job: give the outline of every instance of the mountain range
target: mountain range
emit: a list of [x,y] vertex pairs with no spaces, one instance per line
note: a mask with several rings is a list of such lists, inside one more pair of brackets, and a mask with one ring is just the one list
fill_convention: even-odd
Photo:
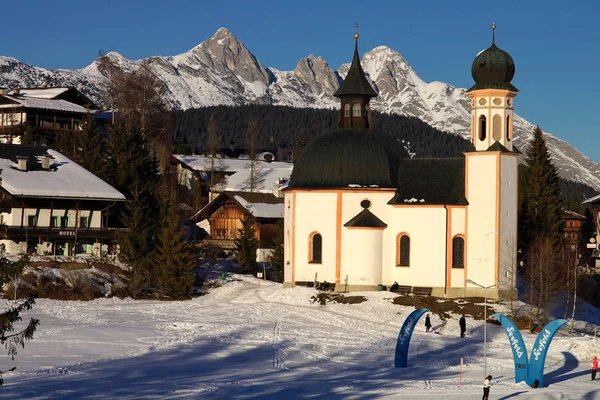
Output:
[[[220,28],[212,37],[185,53],[173,56],[156,56],[141,60],[130,60],[115,52],[104,55],[114,65],[124,70],[131,70],[144,62],[166,86],[168,104],[175,110],[217,105],[267,104],[298,107],[337,108],[340,103],[333,95],[349,68],[349,64],[344,64],[334,71],[323,58],[310,55],[300,60],[292,72],[265,67],[227,28]],[[365,53],[361,63],[379,96],[372,101],[372,108],[381,112],[414,116],[445,132],[470,138],[470,105],[464,88],[457,88],[442,82],[424,82],[399,53],[385,46],[379,46]],[[29,65],[11,57],[0,56],[0,86],[11,88],[37,86],[74,86],[101,105],[102,91],[107,79],[98,59],[85,68],[75,70],[65,69],[51,70]],[[584,155],[573,146],[551,134],[545,133],[548,147],[561,177],[588,185],[600,191],[600,165]],[[533,136],[534,124],[516,115],[514,122],[514,144],[523,151]]]

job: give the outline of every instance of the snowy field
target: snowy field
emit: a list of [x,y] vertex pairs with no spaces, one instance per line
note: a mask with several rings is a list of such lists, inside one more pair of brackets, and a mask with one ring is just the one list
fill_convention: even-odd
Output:
[[[245,399],[256,398],[279,399],[390,399],[481,399],[484,362],[482,321],[467,320],[467,338],[459,338],[458,316],[454,316],[439,334],[425,332],[424,317],[420,320],[411,342],[409,368],[393,368],[395,344],[400,327],[412,308],[392,304],[390,292],[364,292],[369,301],[358,304],[312,303],[315,289],[303,288],[283,289],[281,285],[263,281],[259,289],[254,278],[234,275],[226,284],[199,298],[184,302],[137,301],[112,298],[85,302],[40,300],[24,318],[38,317],[41,324],[34,340],[21,349],[15,360],[3,355],[1,370],[16,366],[16,371],[4,374],[5,384],[0,390],[1,399]],[[599,339],[581,334],[569,336],[561,329],[551,344],[546,363],[546,389],[531,389],[524,383],[515,384],[511,349],[502,327],[488,324],[487,371],[494,377],[490,399],[600,399],[600,381],[591,382],[589,371],[593,355],[600,355]],[[529,351],[536,337],[523,332]],[[441,320],[432,314],[434,329],[441,329]],[[459,363],[464,358],[463,380],[460,385]]]

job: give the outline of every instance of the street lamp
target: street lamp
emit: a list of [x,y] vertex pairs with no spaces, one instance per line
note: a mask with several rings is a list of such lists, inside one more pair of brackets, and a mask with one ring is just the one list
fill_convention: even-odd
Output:
[[470,279],[466,279],[466,283],[474,285],[484,289],[484,296],[485,300],[484,309],[484,345],[483,349],[484,353],[484,372],[483,376],[485,381],[487,374],[486,346],[487,338],[487,289],[497,286],[504,285],[507,283],[503,281],[487,286],[484,286],[477,283]]

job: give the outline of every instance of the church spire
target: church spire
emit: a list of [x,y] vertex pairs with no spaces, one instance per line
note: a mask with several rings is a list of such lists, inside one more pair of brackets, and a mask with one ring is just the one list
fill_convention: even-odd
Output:
[[340,99],[341,103],[340,118],[339,116],[338,127],[343,128],[355,127],[360,128],[371,128],[371,111],[369,105],[370,99],[377,96],[377,92],[373,89],[362,68],[358,51],[358,22],[354,36],[355,40],[355,49],[351,65],[344,80],[334,95]]

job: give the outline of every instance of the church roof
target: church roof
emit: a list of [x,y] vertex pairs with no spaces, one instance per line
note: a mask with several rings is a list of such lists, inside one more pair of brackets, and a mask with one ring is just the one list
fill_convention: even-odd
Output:
[[386,224],[366,208],[358,214],[345,224],[343,225],[346,227],[351,227],[382,228],[386,228],[388,224]]
[[376,97],[377,95],[376,91],[374,90],[366,77],[361,65],[358,53],[358,39],[356,42],[353,59],[349,70],[342,84],[334,94],[334,96],[338,97],[346,95],[356,95],[361,96]]
[[[489,48],[482,51],[476,56],[472,64],[472,76],[476,84],[467,90],[470,91],[484,89],[500,89],[518,92],[518,90],[511,82],[515,74],[515,63],[509,53],[501,49],[495,45],[495,37],[493,36],[492,44]],[[495,30],[495,24],[491,27]]]
[[345,188],[369,187],[376,188],[396,188],[399,160],[409,155],[398,140],[389,134],[368,129],[352,128],[345,128],[319,135],[304,148],[296,162],[287,189]]
[[398,179],[398,188],[396,194],[388,203],[394,205],[468,205],[465,195],[465,158],[461,156],[452,158],[413,158],[400,160]]

